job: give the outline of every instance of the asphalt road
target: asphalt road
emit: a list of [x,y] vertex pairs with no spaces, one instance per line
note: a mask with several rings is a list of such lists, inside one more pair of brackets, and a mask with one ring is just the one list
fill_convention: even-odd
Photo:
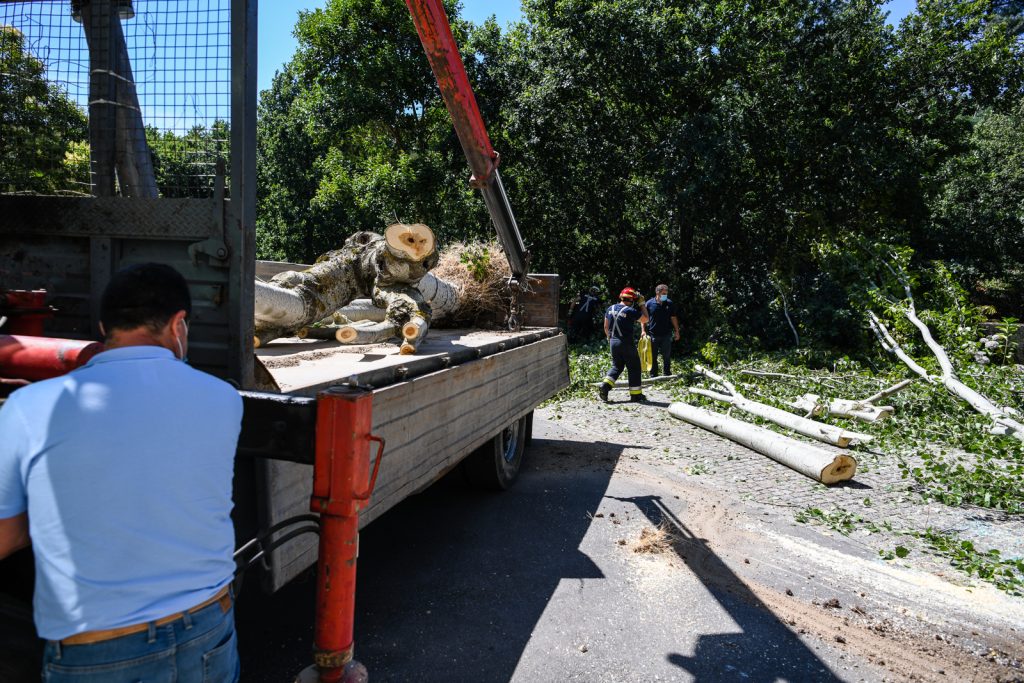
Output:
[[[538,418],[527,464],[513,490],[495,495],[472,490],[456,472],[378,519],[362,532],[356,615],[356,658],[367,666],[372,681],[780,681],[884,680],[883,674],[841,645],[803,634],[765,605],[703,539],[692,533],[691,507],[685,490],[622,466],[622,445],[574,439],[553,423]],[[243,593],[238,612],[243,681],[284,683],[308,663],[312,644],[313,578],[308,576],[270,597]],[[642,529],[666,525],[680,541],[663,554],[651,555],[632,551]]]

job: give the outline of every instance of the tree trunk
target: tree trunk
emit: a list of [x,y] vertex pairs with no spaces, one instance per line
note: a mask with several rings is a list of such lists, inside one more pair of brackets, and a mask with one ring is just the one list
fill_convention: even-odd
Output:
[[825,450],[776,433],[765,428],[749,424],[733,418],[677,401],[667,408],[672,416],[717,434],[758,452],[802,474],[825,484],[831,484],[851,479],[856,471],[856,460],[851,456],[843,454],[837,455]]
[[734,405],[739,409],[775,423],[811,438],[841,447],[846,447],[855,443],[866,443],[874,439],[869,435],[853,432],[831,425],[824,424],[789,412],[778,408],[750,400],[741,395],[730,382],[697,364],[695,371],[711,379],[724,387],[730,393],[724,394],[704,389],[690,388],[690,392]]

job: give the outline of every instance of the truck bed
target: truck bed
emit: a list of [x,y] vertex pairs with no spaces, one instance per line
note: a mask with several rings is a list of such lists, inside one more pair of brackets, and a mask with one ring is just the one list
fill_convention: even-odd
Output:
[[[399,356],[397,343],[344,347],[333,341],[279,340],[258,351],[258,356],[285,394],[310,396],[327,387],[352,381],[373,388],[372,431],[385,439],[386,445],[377,484],[368,508],[359,515],[362,527],[410,495],[422,490],[476,449],[569,383],[566,339],[557,328],[526,328],[519,332],[467,330],[432,330],[417,355]],[[260,516],[263,529],[309,511],[313,467],[278,460],[259,460],[262,495]],[[316,561],[316,536],[302,536],[271,552],[268,588],[275,591]]]
[[415,355],[400,355],[397,342],[360,345],[342,345],[332,340],[316,340],[292,338],[279,339],[256,351],[256,355],[284,393],[311,397],[330,386],[350,382],[377,388],[488,356],[557,335],[557,328],[524,328],[518,332],[465,329],[431,329]]

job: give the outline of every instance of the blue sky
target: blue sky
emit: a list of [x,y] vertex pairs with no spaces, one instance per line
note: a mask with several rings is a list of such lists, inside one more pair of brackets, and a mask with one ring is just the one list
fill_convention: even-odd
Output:
[[[296,43],[292,33],[299,11],[324,7],[327,0],[266,0],[259,5],[258,76],[258,87],[261,91],[269,87],[274,74],[294,53]],[[462,0],[463,9],[462,17],[479,24],[493,14],[502,25],[519,20],[521,16],[521,5],[519,0]]]
[[[263,90],[269,87],[274,74],[293,55],[296,45],[292,32],[299,11],[323,7],[327,0],[270,0],[259,4],[258,89]],[[462,16],[476,23],[480,23],[493,13],[501,25],[519,20],[521,16],[520,0],[462,0],[463,8]],[[890,13],[890,23],[896,23],[914,9],[916,0],[891,0],[884,6]]]

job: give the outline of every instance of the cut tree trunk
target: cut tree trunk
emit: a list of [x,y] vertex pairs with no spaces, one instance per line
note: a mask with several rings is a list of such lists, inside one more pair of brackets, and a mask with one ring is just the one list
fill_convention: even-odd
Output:
[[694,370],[722,386],[728,393],[724,393],[698,388],[689,388],[690,392],[730,404],[744,411],[775,423],[811,438],[841,447],[846,447],[855,443],[866,443],[874,438],[868,435],[850,431],[831,425],[824,424],[768,405],[747,399],[726,379],[699,365],[695,365]]
[[398,336],[400,331],[390,322],[383,321],[381,322],[358,325],[354,324],[343,325],[336,328],[335,338],[338,342],[346,344],[366,344],[383,342]]
[[776,433],[765,428],[749,424],[731,417],[710,411],[681,402],[670,404],[668,410],[672,416],[722,436],[764,455],[802,474],[825,484],[831,484],[851,479],[855,474],[857,462],[851,455],[835,454],[825,450]]
[[367,232],[357,233],[348,238],[341,249],[326,253],[309,269],[302,271],[286,271],[274,276],[269,283],[256,282],[256,347],[278,337],[291,335],[332,315],[334,311],[358,298],[370,297],[374,306],[384,309],[384,320],[399,329],[416,318],[416,335],[405,342],[411,353],[426,334],[431,317],[431,309],[416,285],[437,262],[433,234],[426,225],[409,226],[396,224],[388,227],[383,236]]

